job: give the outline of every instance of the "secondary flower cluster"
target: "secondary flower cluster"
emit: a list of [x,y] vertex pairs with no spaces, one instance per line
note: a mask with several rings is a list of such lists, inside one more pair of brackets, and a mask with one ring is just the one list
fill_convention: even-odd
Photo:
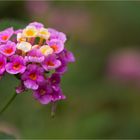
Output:
[[48,103],[57,101],[65,98],[62,92],[60,85],[61,78],[63,74],[67,71],[67,63],[76,61],[73,54],[64,47],[66,40],[66,35],[51,28],[45,28],[43,24],[37,22],[33,22],[28,25],[23,29],[21,29],[14,31],[12,27],[0,32],[0,75],[1,77],[6,73],[14,75],[20,80],[20,85],[16,89],[16,93],[18,94],[30,89],[33,93],[33,97],[43,104],[48,104]]

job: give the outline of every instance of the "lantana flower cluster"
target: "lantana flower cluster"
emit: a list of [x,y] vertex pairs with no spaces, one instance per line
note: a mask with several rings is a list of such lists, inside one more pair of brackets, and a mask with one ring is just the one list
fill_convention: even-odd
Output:
[[6,73],[16,76],[20,81],[20,85],[16,88],[16,94],[22,93],[26,90],[31,90],[33,94],[33,97],[43,104],[47,104],[51,102],[55,102],[66,98],[61,89],[60,84],[61,78],[63,74],[67,71],[67,66],[69,62],[74,62],[75,60],[73,53],[69,51],[65,48],[66,36],[65,34],[54,29],[50,28],[45,28],[43,24],[37,22],[33,22],[28,25],[23,29],[15,30],[11,27],[4,30],[0,32],[0,75],[1,77]]

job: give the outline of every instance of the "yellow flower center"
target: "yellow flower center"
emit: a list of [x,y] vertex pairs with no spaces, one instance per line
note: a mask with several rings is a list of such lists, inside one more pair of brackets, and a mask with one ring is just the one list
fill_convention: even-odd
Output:
[[30,29],[31,30],[27,30],[26,33],[27,36],[33,36],[34,35],[34,31]]
[[23,36],[28,37],[26,38],[31,37],[36,37],[36,36],[38,32],[36,28],[31,26],[28,26],[27,28],[23,30]]

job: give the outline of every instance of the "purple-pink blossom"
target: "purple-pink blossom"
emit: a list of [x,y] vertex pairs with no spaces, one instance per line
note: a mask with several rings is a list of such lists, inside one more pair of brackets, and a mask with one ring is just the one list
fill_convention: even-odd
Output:
[[10,56],[14,54],[16,50],[16,44],[14,42],[10,41],[9,41],[5,44],[0,45],[0,53],[6,56]]
[[58,53],[57,54],[61,52],[64,48],[64,45],[62,41],[57,39],[53,39],[51,40],[48,42],[47,42],[49,46],[53,49],[54,53]]
[[35,62],[40,63],[44,61],[45,57],[46,56],[42,56],[44,55],[40,52],[41,51],[37,49],[33,49],[29,52],[28,53],[26,57],[25,55],[25,60],[28,62]]
[[23,73],[25,70],[26,69],[25,62],[24,58],[21,56],[15,55],[10,57],[10,61],[6,64],[6,71],[10,74],[14,74]]
[[50,40],[55,39],[62,41],[64,44],[67,39],[65,34],[61,32],[56,31],[55,29],[49,28],[48,27],[48,31],[51,33]]
[[55,102],[59,100],[62,100],[66,98],[64,94],[63,94],[61,89],[59,85],[55,86],[54,86],[50,83],[49,82],[45,82],[43,85],[39,86],[39,88],[35,91],[33,93],[34,98],[39,101],[39,102],[43,104],[47,104],[51,102]]
[[0,32],[0,42],[2,42],[3,43],[8,41],[13,34],[14,32],[13,28],[11,27],[12,28],[8,28]]
[[50,56],[46,57],[42,64],[43,68],[47,71],[58,68],[61,64],[61,61],[56,58],[56,55],[48,55]]
[[45,79],[43,75],[44,73],[44,69],[41,67],[37,65],[33,64],[29,64],[27,67],[26,71],[25,72],[21,77],[22,81],[23,79],[24,84],[27,89],[31,89],[35,90],[38,89],[40,83],[41,84]]

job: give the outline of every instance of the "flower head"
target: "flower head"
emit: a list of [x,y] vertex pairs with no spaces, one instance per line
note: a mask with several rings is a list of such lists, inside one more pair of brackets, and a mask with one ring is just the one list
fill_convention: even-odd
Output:
[[37,22],[33,22],[28,24],[25,28],[16,30],[14,31],[12,27],[0,32],[0,78],[6,73],[13,75],[21,82],[17,88],[16,86],[16,93],[18,94],[23,92],[27,90],[31,90],[35,99],[37,100],[42,104],[47,104],[53,102],[67,98],[63,95],[60,84],[61,84],[61,78],[63,74],[67,71],[68,63],[76,61],[72,52],[68,51],[65,47],[66,35],[63,33],[51,28],[47,28],[41,23]]

